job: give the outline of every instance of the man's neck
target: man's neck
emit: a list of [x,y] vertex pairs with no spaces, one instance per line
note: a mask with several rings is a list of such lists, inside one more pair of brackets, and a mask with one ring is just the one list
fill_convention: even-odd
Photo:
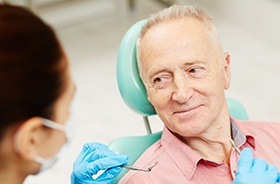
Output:
[[224,162],[225,163],[228,165],[229,165],[230,155],[232,148],[231,144],[228,142],[223,142],[225,143],[219,142],[215,142],[199,140],[190,139],[187,143],[191,148],[199,153],[204,159],[218,163]]
[[216,127],[213,128],[207,132],[202,134],[195,137],[179,138],[194,150],[198,152],[204,159],[218,163],[223,162],[229,165],[230,158],[230,154],[232,149],[232,146],[229,140],[229,136],[231,135],[230,124],[230,123],[223,125],[222,128]]

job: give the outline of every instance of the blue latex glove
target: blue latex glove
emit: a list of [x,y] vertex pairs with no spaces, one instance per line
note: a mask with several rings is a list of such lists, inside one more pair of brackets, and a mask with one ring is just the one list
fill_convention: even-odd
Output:
[[[71,175],[71,184],[107,184],[111,182],[120,172],[122,168],[121,165],[127,165],[128,157],[124,155],[117,155],[113,152],[108,149],[108,147],[100,143],[88,143],[83,146],[82,152],[81,151],[73,165],[73,171]],[[101,170],[107,170],[95,180],[91,177]]]
[[280,176],[278,172],[276,167],[267,163],[262,159],[258,158],[253,158],[253,153],[251,149],[250,148],[246,148],[242,150],[240,158],[238,162],[238,167],[235,180],[234,179],[233,184],[274,184],[277,182],[279,182]]

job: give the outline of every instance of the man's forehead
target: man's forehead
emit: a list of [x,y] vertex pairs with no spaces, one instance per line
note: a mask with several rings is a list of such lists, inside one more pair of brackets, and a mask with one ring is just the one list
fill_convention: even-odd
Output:
[[192,24],[194,25],[187,24],[184,22],[180,22],[179,21],[177,25],[175,21],[169,24],[167,23],[162,23],[161,25],[157,25],[146,32],[139,46],[141,51],[140,55],[144,55],[144,58],[154,56],[158,54],[163,54],[161,53],[164,49],[164,52],[173,52],[175,53],[183,48],[187,50],[194,49],[202,49],[199,47],[206,47],[211,46],[207,42],[209,41],[208,36],[203,28],[198,28],[203,26],[196,23]]
[[174,19],[163,21],[159,23],[157,23],[149,28],[145,34],[142,39],[144,39],[148,37],[149,39],[153,38],[151,37],[158,38],[162,36],[167,36],[173,33],[182,32],[191,32],[193,31],[198,32],[199,30],[203,30],[204,32],[205,27],[201,22],[196,19],[192,18],[178,18]]

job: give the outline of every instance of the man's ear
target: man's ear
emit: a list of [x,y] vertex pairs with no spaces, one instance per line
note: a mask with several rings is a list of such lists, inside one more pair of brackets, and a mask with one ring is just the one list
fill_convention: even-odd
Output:
[[22,157],[27,160],[34,160],[34,158],[38,153],[37,147],[39,144],[42,136],[42,131],[41,131],[43,127],[42,122],[42,118],[38,117],[33,117],[24,122],[18,129],[15,134],[15,138],[14,143],[15,151]]
[[231,80],[231,74],[230,65],[231,61],[229,53],[225,53],[224,58],[223,57],[224,67],[223,65],[224,69],[223,68],[224,72],[224,85],[226,86],[224,86],[226,90],[229,89]]

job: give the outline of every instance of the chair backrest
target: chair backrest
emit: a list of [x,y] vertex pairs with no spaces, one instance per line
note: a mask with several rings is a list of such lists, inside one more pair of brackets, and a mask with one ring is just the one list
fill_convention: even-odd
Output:
[[142,27],[146,22],[146,20],[141,20],[133,25],[126,33],[121,42],[118,53],[117,64],[117,77],[118,87],[122,97],[125,102],[130,108],[137,113],[143,116],[147,116],[152,115],[156,113],[153,107],[147,99],[146,90],[143,83],[139,76],[137,63],[136,50],[136,42],[139,35]]
[[[145,24],[146,20],[142,20],[133,25],[127,32],[121,42],[118,54],[117,65],[117,78],[119,90],[123,99],[128,106],[134,111],[139,114],[143,116],[147,116],[156,114],[154,107],[150,103],[147,98],[146,90],[139,76],[137,64],[136,49],[136,42],[142,27]],[[129,156],[129,164],[133,164],[144,151],[155,142],[160,139],[162,132],[152,134],[143,136],[138,136],[122,137],[117,139],[113,141],[109,144],[109,148],[115,152],[119,154],[125,154]],[[244,107],[237,100],[233,99],[227,98],[227,102],[229,110],[229,112],[234,118],[242,120],[247,120],[248,116]],[[124,168],[118,176],[112,183],[117,183],[119,179],[128,171]]]

